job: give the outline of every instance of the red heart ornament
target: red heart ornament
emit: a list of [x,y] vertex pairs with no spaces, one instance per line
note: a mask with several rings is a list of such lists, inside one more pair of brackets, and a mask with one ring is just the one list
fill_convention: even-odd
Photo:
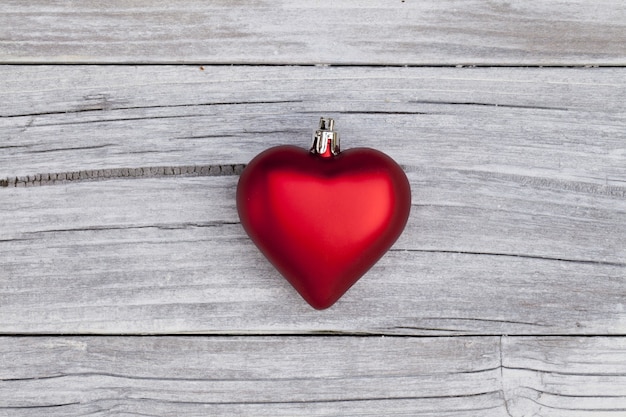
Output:
[[368,148],[357,148],[338,153],[338,146],[332,149],[330,140],[322,152],[309,151],[293,146],[280,146],[269,149],[256,156],[242,172],[237,189],[237,206],[242,225],[252,240],[269,260],[311,306],[317,309],[325,309],[333,304],[366,272],[378,261],[400,236],[408,219],[411,201],[410,185],[401,167],[384,153]]

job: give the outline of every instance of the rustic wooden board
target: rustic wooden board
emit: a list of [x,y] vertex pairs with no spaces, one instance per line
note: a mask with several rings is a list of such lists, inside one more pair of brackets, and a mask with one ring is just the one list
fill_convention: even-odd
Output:
[[[36,2],[5,1],[0,4],[0,64],[0,87],[0,335],[0,416],[229,415],[292,416],[303,415],[544,416],[622,416],[626,414],[626,92],[626,8],[621,1],[428,1],[218,2]],[[237,176],[247,161],[263,149],[279,144],[305,145],[320,115],[335,117],[346,147],[371,146],[387,152],[403,165],[412,184],[414,204],[407,230],[391,251],[333,309],[313,311],[260,255],[242,231],[233,202]]]
[[151,66],[0,66],[0,177],[110,168],[245,163],[265,148],[280,144],[307,146],[320,115],[334,116],[345,147],[373,146],[390,154],[409,169],[455,169],[483,175],[532,177],[544,181],[568,181],[601,186],[623,186],[626,179],[626,130],[626,76],[623,68],[581,69],[495,68],[351,68],[295,67],[245,67]]
[[[408,412],[419,415],[439,415],[460,416],[467,412],[490,416],[504,416],[498,338],[437,338],[433,339],[312,337],[150,337],[132,338],[108,337],[44,338],[0,338],[0,356],[7,360],[0,371],[0,412],[10,412],[12,416],[30,415],[36,406],[53,416],[76,416],[94,413],[105,416],[119,413],[150,415],[261,415],[265,416],[336,415],[404,415]],[[350,352],[350,360],[346,360],[345,352]]]
[[47,415],[58,416],[139,414],[144,415],[254,415],[291,416],[304,415],[327,416],[335,415],[514,416],[569,416],[573,415],[618,416],[626,412],[626,341],[622,338],[602,338],[456,337],[451,338],[343,337],[319,337],[78,337],[0,338],[0,356],[4,361],[0,373],[0,413],[13,416]]
[[626,216],[624,198],[550,189],[484,178],[408,175],[418,197],[407,229],[394,248],[332,309],[318,313],[307,305],[256,250],[238,223],[234,200],[236,176],[118,180],[25,188],[1,188],[0,211],[4,213],[0,238],[0,274],[4,288],[0,296],[0,329],[6,333],[167,333],[190,332],[223,333],[289,333],[334,332],[396,334],[488,333],[493,334],[616,334],[626,330],[624,245]]
[[3,1],[0,7],[0,61],[8,63],[177,63],[315,64],[440,65],[474,64],[489,65],[624,65],[626,61],[626,6],[620,0],[507,2],[438,0],[418,1],[367,1],[345,0],[273,2],[255,1],[170,1],[166,3],[115,1],[52,2],[40,1]]
[[[389,334],[623,334],[626,327],[624,307],[626,271],[626,149],[623,69],[276,68],[184,67],[9,67],[1,67],[3,88],[0,170],[10,187],[0,188],[0,283],[0,331],[6,333],[295,333],[335,332]],[[309,308],[252,246],[238,223],[234,200],[238,169],[260,150],[283,142],[305,146],[319,114],[336,115],[345,146],[373,146],[390,154],[405,167],[412,185],[414,205],[407,230],[388,255],[331,310],[319,313]],[[343,92],[341,98],[327,88],[329,84]]]

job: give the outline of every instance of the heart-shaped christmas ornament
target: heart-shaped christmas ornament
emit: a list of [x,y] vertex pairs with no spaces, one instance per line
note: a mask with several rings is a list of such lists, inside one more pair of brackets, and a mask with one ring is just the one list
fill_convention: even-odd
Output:
[[319,130],[315,131],[312,148],[308,150],[292,146],[280,146],[269,149],[256,156],[242,172],[237,189],[237,206],[242,225],[252,240],[275,267],[293,286],[310,305],[317,309],[329,308],[364,274],[381,258],[402,233],[409,216],[411,200],[410,185],[401,167],[384,153],[368,148],[357,148],[339,152],[339,135],[333,129],[333,120],[321,118]]

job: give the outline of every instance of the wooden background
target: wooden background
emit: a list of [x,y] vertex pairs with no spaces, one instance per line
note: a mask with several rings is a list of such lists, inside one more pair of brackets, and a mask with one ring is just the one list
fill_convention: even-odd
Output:
[[[626,416],[626,6],[620,1],[318,1],[267,2],[259,1],[80,1],[2,1],[0,15],[0,416],[179,416],[236,415],[283,416]],[[280,143],[307,147],[320,116],[334,117],[345,148],[369,145],[389,154],[406,169],[414,196],[408,227],[389,253],[332,308],[318,312],[309,307],[255,249],[238,222],[234,198],[239,171],[258,152]]]

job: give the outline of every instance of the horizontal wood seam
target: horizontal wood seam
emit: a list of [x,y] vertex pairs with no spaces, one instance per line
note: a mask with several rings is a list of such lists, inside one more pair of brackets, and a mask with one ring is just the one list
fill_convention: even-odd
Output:
[[317,63],[297,62],[273,63],[261,62],[255,63],[230,61],[220,62],[190,61],[133,61],[113,62],[75,61],[71,62],[50,60],[43,62],[26,60],[22,61],[13,60],[4,62],[0,60],[0,65],[7,66],[41,66],[45,65],[64,66],[108,66],[112,67],[129,66],[175,66],[228,67],[335,67],[358,68],[625,68],[626,64],[603,63],[559,64],[498,64],[494,63],[478,64],[468,64],[460,63],[456,64],[424,63],[417,64],[405,63],[373,63],[369,62],[343,63]]
[[[249,333],[235,332],[222,334],[218,333],[152,333],[144,332],[135,334],[109,333],[51,333],[41,332],[30,334],[4,332],[0,334],[0,339],[19,338],[114,338],[152,338],[156,337],[169,338],[239,338],[243,337],[260,338],[274,337],[305,338],[382,338],[415,338],[419,339],[438,338],[457,338],[496,337],[501,335],[485,334],[443,335],[402,335],[396,334],[390,335],[375,333],[335,332],[286,333]],[[543,335],[507,335],[507,337],[525,337],[530,338],[547,337]],[[613,338],[626,337],[626,334],[622,335],[594,335],[588,337],[602,337]],[[585,337],[585,335],[550,335],[550,337]]]

